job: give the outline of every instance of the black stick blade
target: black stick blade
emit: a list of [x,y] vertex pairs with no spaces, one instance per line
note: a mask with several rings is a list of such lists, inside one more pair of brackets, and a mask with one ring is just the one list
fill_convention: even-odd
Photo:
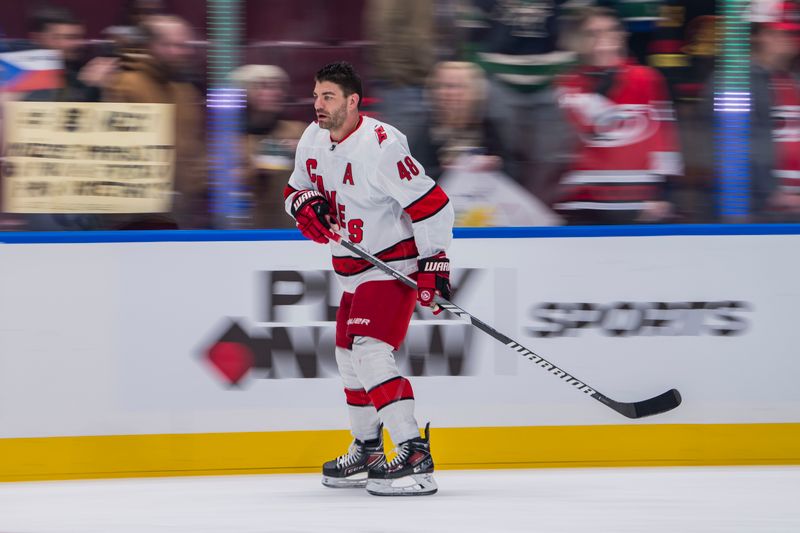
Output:
[[655,397],[632,404],[633,408],[634,414],[631,418],[640,418],[667,412],[679,406],[682,400],[680,393],[677,389],[672,389],[664,393]]
[[667,412],[677,407],[681,404],[682,399],[679,391],[674,388],[668,391],[652,398],[637,402],[619,402],[611,399],[599,393],[595,392],[592,396],[596,399],[628,418],[635,419]]
[[669,411],[679,406],[682,401],[682,397],[677,389],[672,389],[660,395],[650,399],[635,403],[636,418],[640,418],[658,414]]

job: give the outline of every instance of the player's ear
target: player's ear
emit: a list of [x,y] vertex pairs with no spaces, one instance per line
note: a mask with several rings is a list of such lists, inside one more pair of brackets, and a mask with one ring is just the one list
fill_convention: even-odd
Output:
[[354,93],[350,95],[351,104],[352,102],[353,106],[353,107],[357,109],[360,102],[360,98],[358,94]]

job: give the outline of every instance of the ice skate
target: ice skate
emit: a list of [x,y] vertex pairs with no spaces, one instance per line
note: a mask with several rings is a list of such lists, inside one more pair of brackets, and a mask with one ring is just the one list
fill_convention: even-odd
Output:
[[429,436],[429,424],[425,424],[424,437],[419,437],[403,442],[398,446],[396,457],[390,462],[369,470],[366,490],[371,494],[379,496],[409,496],[430,495],[437,492],[438,486],[433,478],[434,464],[430,451]]
[[322,484],[328,487],[339,488],[362,487],[366,486],[368,470],[385,465],[386,459],[383,447],[382,426],[378,438],[368,441],[362,441],[355,439],[351,444],[347,453],[327,462],[323,466]]

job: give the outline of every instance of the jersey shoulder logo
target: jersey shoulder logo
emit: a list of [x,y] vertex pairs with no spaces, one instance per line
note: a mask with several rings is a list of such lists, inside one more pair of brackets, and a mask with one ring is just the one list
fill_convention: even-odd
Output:
[[375,128],[375,132],[380,146],[388,137],[383,126],[379,126]]

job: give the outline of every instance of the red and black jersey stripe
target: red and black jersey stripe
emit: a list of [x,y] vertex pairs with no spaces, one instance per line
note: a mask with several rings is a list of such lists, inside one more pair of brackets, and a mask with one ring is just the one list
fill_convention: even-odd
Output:
[[[414,259],[418,257],[418,252],[413,236],[391,246],[376,254],[375,255],[384,262],[388,262],[409,259]],[[359,274],[373,268],[373,265],[363,259],[349,256],[332,256],[332,262],[334,271],[341,276],[351,276]]]
[[449,199],[444,191],[438,185],[434,185],[430,190],[406,207],[404,209],[411,219],[412,223],[420,222],[433,216],[443,209],[449,203]]
[[381,383],[368,390],[367,393],[372,403],[378,411],[387,406],[398,401],[410,399],[414,399],[413,391],[410,382],[405,378],[401,376],[397,376]]
[[287,184],[284,190],[284,198],[285,200],[292,194],[298,191],[298,190]]
[[364,389],[354,389],[344,388],[347,404],[351,406],[362,407],[372,405],[369,397]]

